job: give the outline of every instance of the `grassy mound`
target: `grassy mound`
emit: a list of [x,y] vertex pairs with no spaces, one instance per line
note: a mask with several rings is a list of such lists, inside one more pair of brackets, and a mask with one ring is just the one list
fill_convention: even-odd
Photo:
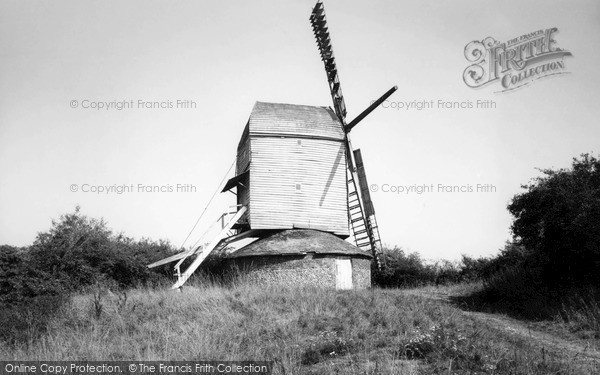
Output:
[[316,289],[290,289],[241,284],[228,288],[215,285],[188,286],[182,293],[138,288],[118,295],[107,291],[75,296],[39,338],[18,346],[0,345],[0,357],[11,360],[273,360],[276,374],[407,374],[411,373],[494,374],[524,374],[579,373],[577,364],[561,361],[559,352],[554,358],[525,339],[513,336],[508,332],[476,321],[448,304],[394,290],[339,291]]

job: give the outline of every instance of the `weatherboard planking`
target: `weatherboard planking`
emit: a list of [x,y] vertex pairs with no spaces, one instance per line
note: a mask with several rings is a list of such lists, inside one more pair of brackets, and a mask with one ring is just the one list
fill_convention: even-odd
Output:
[[342,142],[330,140],[270,137],[253,138],[251,133],[251,139],[250,192],[250,217],[251,227],[257,229],[281,229],[297,227],[317,227],[341,235],[348,235],[346,168],[345,149]]
[[238,145],[237,155],[236,176],[250,170],[249,179],[237,187],[237,203],[247,206],[249,210],[243,219],[247,219],[252,229],[290,229],[296,227],[314,228],[329,231],[342,236],[349,235],[347,210],[346,151],[344,145],[344,134],[341,124],[330,108],[283,104],[256,102]]

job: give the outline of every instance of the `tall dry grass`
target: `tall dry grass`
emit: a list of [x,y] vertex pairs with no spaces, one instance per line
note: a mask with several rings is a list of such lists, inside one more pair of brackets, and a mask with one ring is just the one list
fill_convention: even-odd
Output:
[[582,339],[600,340],[600,292],[595,288],[573,292],[563,300],[559,313],[556,315],[556,319],[566,325],[570,331],[574,333]]
[[314,288],[287,288],[239,283],[226,287],[215,283],[203,282],[186,288],[180,293],[168,290],[134,289],[122,294],[110,292],[74,296],[39,338],[16,345],[0,345],[0,358],[8,360],[273,360],[275,374],[412,374],[417,373],[486,374],[545,374],[553,373],[576,374],[579,368],[575,364],[545,355],[533,344],[494,327],[479,324],[448,304],[394,290],[338,291]]

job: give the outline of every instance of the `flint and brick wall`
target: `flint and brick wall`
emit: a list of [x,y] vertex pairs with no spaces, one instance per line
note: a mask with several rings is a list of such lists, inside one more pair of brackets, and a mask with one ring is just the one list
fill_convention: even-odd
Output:
[[[305,255],[255,256],[229,259],[225,262],[229,268],[240,272],[243,278],[250,282],[262,284],[272,284],[292,286],[312,286],[330,288],[336,288],[336,259],[347,259],[349,256],[327,255],[315,255],[309,254]],[[353,285],[355,289],[371,288],[371,260],[357,257],[351,258]]]

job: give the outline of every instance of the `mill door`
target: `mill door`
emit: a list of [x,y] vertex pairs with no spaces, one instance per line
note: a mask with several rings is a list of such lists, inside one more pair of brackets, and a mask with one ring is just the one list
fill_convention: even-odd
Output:
[[351,259],[336,259],[335,263],[336,281],[336,289],[353,289],[352,274],[352,266]]

